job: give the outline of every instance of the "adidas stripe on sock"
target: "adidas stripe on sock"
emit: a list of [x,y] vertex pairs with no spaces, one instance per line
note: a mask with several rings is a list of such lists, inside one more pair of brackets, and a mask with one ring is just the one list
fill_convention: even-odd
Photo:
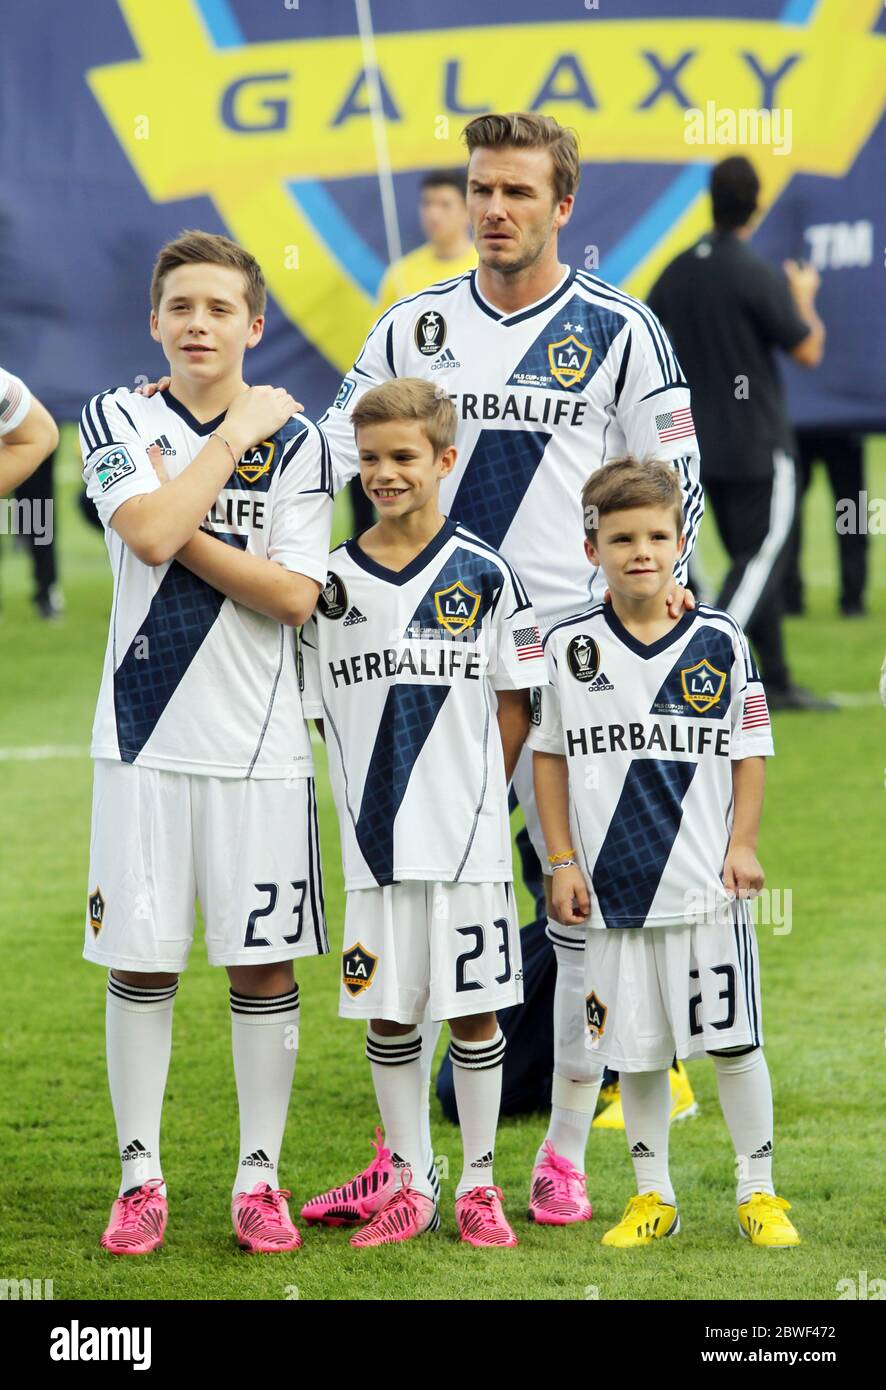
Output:
[[274,1188],[278,1187],[277,1167],[286,1122],[298,1048],[299,1018],[299,990],[295,983],[292,989],[281,995],[269,997],[248,996],[231,989],[232,1049],[240,1116],[240,1148],[233,1192],[250,1192],[257,1182],[266,1181]]
[[453,1079],[463,1146],[463,1169],[456,1191],[456,1199],[477,1186],[493,1184],[494,1147],[500,1107],[505,1038],[498,1027],[494,1038],[470,1043],[452,1036],[449,1049],[453,1065]]
[[173,1008],[178,982],[158,988],[145,988],[124,983],[109,972],[106,1002],[106,1049],[109,1084],[116,1127],[121,1165],[120,1195],[138,1188],[150,1179],[162,1177],[160,1154],[160,1129],[163,1101],[171,1051]]

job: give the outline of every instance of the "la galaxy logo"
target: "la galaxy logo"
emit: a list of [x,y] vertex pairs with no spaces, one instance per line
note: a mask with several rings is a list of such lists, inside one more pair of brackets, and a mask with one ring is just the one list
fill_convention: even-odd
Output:
[[567,337],[548,345],[548,362],[552,376],[562,386],[568,389],[580,383],[587,372],[592,356],[592,348],[581,341],[573,332]]
[[716,668],[704,657],[692,667],[680,669],[680,678],[684,698],[694,711],[700,714],[710,709],[719,701],[726,683],[726,673]]
[[571,673],[576,680],[583,683],[592,681],[598,672],[600,664],[600,650],[596,640],[585,634],[580,634],[571,640],[567,649],[567,663]]
[[355,946],[346,949],[342,954],[342,985],[354,999],[371,985],[378,962],[378,957],[369,952],[358,942]]
[[443,348],[446,338],[447,329],[445,319],[435,311],[431,310],[421,314],[416,323],[414,333],[414,340],[417,348],[425,356],[434,356]]
[[340,578],[333,572],[328,572],[326,583],[319,596],[317,606],[322,616],[331,620],[341,619],[348,609],[347,591]]
[[235,470],[236,474],[247,482],[253,484],[269,472],[275,451],[275,444],[270,441],[263,441],[243,454]]
[[106,905],[99,886],[89,896],[88,903],[89,923],[96,937],[101,929]]
[[586,998],[586,1016],[587,1028],[592,1038],[598,1041],[604,1034],[608,1009],[592,991]]
[[481,602],[481,595],[470,590],[459,580],[445,588],[434,593],[434,603],[438,621],[445,630],[454,635],[458,635],[472,626],[476,618]]

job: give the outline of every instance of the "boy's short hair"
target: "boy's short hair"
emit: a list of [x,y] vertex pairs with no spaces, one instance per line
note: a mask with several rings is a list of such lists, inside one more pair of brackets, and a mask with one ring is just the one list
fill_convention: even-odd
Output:
[[360,399],[352,412],[351,419],[355,432],[362,425],[404,421],[420,422],[436,456],[454,444],[457,424],[457,417],[454,405],[442,388],[418,378],[399,378],[370,389]]
[[154,314],[158,312],[165,279],[168,273],[182,265],[200,263],[216,264],[240,270],[244,278],[244,292],[251,320],[264,314],[266,305],[266,285],[262,270],[256,259],[249,252],[226,236],[195,230],[186,230],[160,248],[155,262],[151,284],[151,304]]
[[588,539],[595,544],[600,519],[613,512],[644,507],[672,508],[676,520],[678,537],[683,531],[684,520],[681,487],[678,473],[672,465],[655,460],[644,462],[629,457],[606,464],[591,475],[581,492],[585,532]]
[[561,126],[555,118],[539,113],[512,112],[504,114],[492,113],[477,116],[464,127],[463,135],[470,157],[476,149],[523,148],[542,148],[550,150],[553,164],[553,185],[557,202],[577,191],[580,180],[580,158],[577,136],[571,128]]

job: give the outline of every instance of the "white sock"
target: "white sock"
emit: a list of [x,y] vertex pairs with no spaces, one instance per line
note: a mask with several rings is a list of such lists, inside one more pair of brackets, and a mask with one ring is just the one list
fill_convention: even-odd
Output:
[[451,1036],[449,1049],[453,1065],[453,1079],[463,1147],[463,1169],[456,1191],[456,1199],[477,1186],[492,1185],[495,1141],[500,1109],[505,1038],[498,1027],[493,1039],[470,1043]]
[[390,1037],[379,1035],[369,1026],[367,1030],[366,1054],[370,1062],[374,1087],[385,1132],[385,1141],[392,1154],[392,1160],[399,1176],[407,1166],[411,1170],[413,1190],[432,1198],[434,1194],[422,1157],[422,1094],[421,1035],[417,1026],[406,1034]]
[[292,990],[285,994],[268,998],[245,996],[231,989],[232,1048],[240,1117],[240,1150],[232,1193],[249,1192],[259,1181],[267,1181],[273,1189],[278,1187],[277,1167],[287,1117],[298,1048],[299,998],[298,985],[294,984]]
[[[545,1138],[551,1142],[556,1151],[568,1159],[579,1172],[584,1172],[586,1146],[602,1080],[603,1068],[586,1046],[586,1016],[583,950],[554,945],[557,967],[553,1008],[554,1065],[551,1118]],[[536,1155],[535,1163],[541,1162],[545,1155],[541,1144]],[[553,930],[557,931],[557,923],[550,922]]]
[[737,1200],[740,1205],[756,1191],[774,1193],[772,1177],[773,1127],[773,1103],[768,1067],[762,1050],[756,1047],[752,1052],[736,1055],[713,1055],[721,1106],[736,1152]]
[[440,1199],[440,1182],[434,1162],[433,1147],[430,1128],[430,1091],[434,1057],[443,1023],[431,1019],[429,1006],[421,1025],[422,1044],[420,1061],[422,1078],[422,1106],[421,1117],[422,1165],[434,1190],[435,1198]]
[[[602,1081],[603,1068],[601,1063],[595,1080],[575,1081],[555,1073],[553,1077],[551,1116],[545,1140],[550,1141],[557,1153],[568,1159],[579,1172],[584,1172],[586,1146]],[[534,1162],[538,1165],[545,1157],[543,1143],[538,1149]]]
[[621,1093],[627,1139],[636,1177],[638,1194],[658,1192],[666,1203],[677,1205],[668,1170],[668,1148],[671,1102],[669,1070],[650,1072],[620,1072]]
[[116,1126],[122,1173],[118,1196],[152,1179],[162,1177],[160,1154],[160,1127],[163,1101],[171,1053],[173,1005],[179,983],[159,988],[144,988],[125,984],[109,972],[106,1008],[106,1048],[109,1085]]

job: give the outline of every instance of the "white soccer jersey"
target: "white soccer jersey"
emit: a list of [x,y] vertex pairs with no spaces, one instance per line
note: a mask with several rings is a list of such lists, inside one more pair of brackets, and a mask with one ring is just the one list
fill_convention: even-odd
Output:
[[441,485],[441,509],[494,547],[521,573],[543,627],[587,606],[589,593],[601,599],[606,585],[600,572],[589,571],[583,549],[582,488],[590,474],[607,461],[626,455],[675,463],[681,478],[688,539],[679,571],[682,582],[704,508],[688,387],[663,329],[649,307],[588,274],[571,270],[553,293],[528,308],[507,316],[482,298],[472,271],[399,301],[378,320],[322,423],[331,447],[337,487],[359,470],[350,413],[366,389],[395,377],[420,377],[445,387],[458,409],[457,464]]
[[507,882],[513,878],[504,758],[496,716],[496,690],[527,688],[547,680],[536,616],[520,580],[495,551],[449,519],[431,543],[400,573],[377,565],[352,539],[331,553],[329,578],[314,615],[302,633],[305,714],[324,720],[331,779],[339,816],[346,889],[360,889],[405,880],[460,882]]
[[607,603],[554,626],[544,640],[551,684],[541,694],[528,741],[531,748],[568,757],[571,831],[581,866],[593,889],[591,927],[657,927],[728,918],[728,897],[720,879],[732,825],[732,761],[773,754],[773,747],[765,694],[743,633],[728,614],[704,605],[683,615],[671,632],[647,647],[628,632]]
[[[301,709],[294,630],[225,597],[174,559],[155,568],[142,563],[109,525],[119,504],[160,486],[145,450],[158,442],[168,477],[175,478],[192,460],[224,417],[200,424],[168,391],[146,399],[123,387],[97,395],[82,412],[80,430],[86,486],[103,522],[114,578],[110,631],[92,737],[92,756],[174,771],[224,777],[280,778],[311,775],[313,768],[309,737]],[[323,583],[326,575],[332,506],[328,448],[318,428],[299,415],[242,457],[202,526],[225,542]]]

